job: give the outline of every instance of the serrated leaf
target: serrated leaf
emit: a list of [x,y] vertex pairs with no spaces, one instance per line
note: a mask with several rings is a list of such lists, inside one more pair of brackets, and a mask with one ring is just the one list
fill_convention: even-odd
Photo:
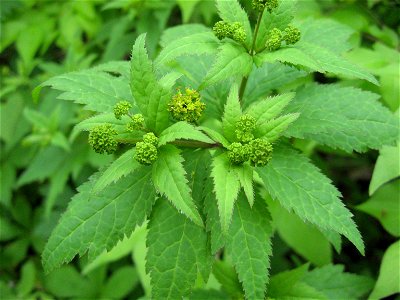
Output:
[[278,139],[287,129],[294,121],[296,121],[300,114],[296,113],[292,113],[294,114],[289,114],[281,116],[277,118],[263,124],[256,128],[255,132],[255,136],[257,137],[261,137],[268,140],[270,142],[272,142]]
[[155,61],[155,65],[158,66],[165,64],[180,56],[185,55],[193,55],[210,54],[214,54],[217,49],[219,45],[219,41],[209,29],[207,32],[196,33],[189,35],[176,39],[169,43],[163,48]]
[[187,179],[185,178],[186,172],[184,169],[182,164],[183,160],[177,148],[171,145],[166,145],[159,149],[158,159],[153,165],[152,177],[155,186],[160,193],[165,195],[168,199],[176,208],[179,212],[184,214],[196,224],[200,226],[204,226],[202,220],[193,201]]
[[236,272],[234,267],[227,261],[216,260],[213,266],[213,273],[218,282],[221,284],[222,290],[228,292],[231,297],[228,299],[243,299],[243,289],[241,283],[240,283]]
[[250,165],[246,164],[241,165],[243,166],[239,166],[235,168],[235,170],[241,186],[243,189],[250,206],[252,207],[254,202],[254,198],[253,177],[253,169]]
[[222,20],[229,23],[238,22],[243,25],[246,35],[245,45],[249,48],[251,47],[252,39],[252,32],[250,24],[247,13],[246,13],[237,0],[216,0],[216,5],[218,13]]
[[236,128],[236,124],[242,114],[241,106],[239,101],[238,88],[237,84],[232,85],[232,86],[225,105],[224,109],[224,113],[222,117],[222,124],[224,135],[228,140],[232,141],[236,140],[236,134],[235,132]]
[[398,122],[392,113],[380,104],[377,100],[379,96],[375,94],[350,87],[340,87],[336,85],[310,85],[297,92],[295,98],[285,112],[297,112],[302,113],[294,125],[290,127],[285,135],[303,138],[309,138],[333,148],[339,148],[349,152],[355,150],[359,152],[363,152],[369,148],[376,149],[380,149],[383,145],[394,144],[398,137],[399,127]]
[[56,98],[66,100],[70,100],[76,103],[83,104],[85,109],[104,113],[105,112],[112,112],[115,104],[121,100],[125,100],[133,103],[133,99],[129,91],[129,83],[124,77],[115,77],[103,72],[97,72],[90,69],[89,70],[67,73],[51,78],[40,85],[42,87],[47,86],[63,92]]
[[201,24],[183,24],[185,25],[180,25],[168,28],[163,32],[160,42],[160,44],[164,49],[169,44],[174,41],[189,36],[193,35],[193,34],[210,32],[210,28],[207,27]]
[[181,73],[175,72],[171,72],[166,74],[161,78],[160,77],[159,83],[163,88],[168,89],[172,89],[176,82],[182,75]]
[[169,90],[162,87],[158,82],[153,70],[153,65],[151,61],[148,57],[147,51],[145,47],[145,41],[146,35],[142,34],[137,39],[132,49],[131,68],[131,92],[139,108],[145,119],[147,127],[157,133],[159,133],[169,125],[169,113],[167,109],[167,103],[170,101],[171,95]]
[[208,135],[214,140],[220,143],[225,147],[229,147],[229,143],[230,144],[223,135],[219,132],[211,128],[204,126],[199,126],[198,128],[205,132]]
[[210,139],[207,135],[198,130],[192,125],[183,121],[175,123],[166,129],[160,134],[159,139],[158,146],[161,146],[173,141],[180,139],[198,141],[211,144],[214,144],[214,141]]
[[97,193],[101,191],[106,187],[112,183],[117,181],[121,178],[133,172],[141,166],[134,158],[135,148],[133,148],[127,151],[114,161],[104,170],[96,182],[93,188],[93,193]]
[[272,233],[272,229],[266,204],[262,199],[258,198],[254,204],[253,208],[250,207],[242,193],[236,204],[232,219],[232,223],[230,227],[226,249],[231,256],[240,280],[242,282],[247,299],[264,299],[266,285],[268,281],[269,257],[272,253],[271,241]]
[[213,179],[214,183],[214,190],[217,200],[220,219],[222,230],[224,233],[228,233],[229,227],[231,222],[234,205],[239,193],[240,185],[238,178],[236,177],[236,173],[229,161],[226,154],[221,154],[213,158],[211,175]]
[[146,266],[150,273],[152,285],[152,297],[156,299],[177,299],[189,294],[202,267],[207,264],[211,267],[208,263],[209,259],[209,255],[207,249],[207,236],[202,228],[196,225],[180,213],[164,198],[160,198],[153,210],[153,214],[149,223],[149,230],[147,238],[148,253]]
[[63,264],[69,262],[77,254],[82,255],[88,251],[89,262],[106,250],[110,250],[118,241],[123,239],[124,235],[128,235],[134,230],[136,225],[140,225],[150,212],[155,200],[155,191],[150,180],[151,171],[147,168],[141,167],[131,174],[110,186],[100,196],[91,193],[98,175],[94,176],[87,182],[78,188],[78,194],[74,196],[61,220],[52,233],[43,251],[42,258],[44,269],[49,272]]
[[306,220],[313,224],[324,229],[331,229],[347,237],[357,248],[364,255],[364,245],[360,234],[352,218],[352,215],[340,200],[341,195],[339,191],[332,185],[330,180],[321,173],[319,169],[312,164],[307,158],[289,147],[281,145],[274,149],[271,160],[266,167],[257,168],[257,173],[259,174],[272,197],[280,202],[282,206],[289,210],[293,210],[301,219]]
[[209,86],[217,83],[228,78],[235,76],[247,76],[250,72],[253,65],[253,61],[252,57],[248,54],[244,48],[236,44],[227,41],[220,46],[218,50],[219,51],[215,61],[212,67],[207,74],[204,80],[199,89],[202,89]]

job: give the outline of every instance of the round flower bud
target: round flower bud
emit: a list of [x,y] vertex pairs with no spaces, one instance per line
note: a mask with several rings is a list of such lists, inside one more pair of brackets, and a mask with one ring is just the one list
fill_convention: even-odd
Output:
[[228,23],[224,21],[219,21],[217,22],[216,22],[213,28],[213,31],[216,37],[221,40],[226,37],[229,37],[231,33],[231,29],[229,23]]
[[136,114],[131,117],[131,121],[126,125],[127,129],[129,132],[133,132],[136,130],[140,130],[144,129],[144,122],[145,122],[144,118],[142,114]]
[[146,165],[150,165],[157,160],[158,154],[157,149],[153,144],[144,142],[138,142],[136,145],[136,152],[134,156],[135,159],[141,164]]
[[116,130],[112,128],[111,124],[103,124],[97,126],[90,130],[88,142],[93,147],[94,151],[101,154],[106,152],[106,153],[110,154],[115,152],[119,143],[114,139],[114,135],[118,134]]
[[180,121],[186,121],[192,123],[196,122],[201,116],[205,108],[205,104],[201,100],[199,92],[190,88],[186,88],[184,95],[179,89],[177,94],[173,96],[172,100],[168,103],[168,109],[171,113],[173,118]]
[[231,144],[228,148],[228,157],[231,163],[237,165],[243,164],[243,163],[249,159],[249,154],[248,147],[247,145],[243,145],[240,143],[236,142]]
[[246,115],[242,115],[239,120],[236,124],[236,128],[239,130],[244,131],[248,131],[250,132],[254,130],[256,125],[256,121],[255,118],[250,115],[244,114]]
[[284,33],[283,40],[285,40],[287,45],[291,44],[294,44],[298,42],[300,40],[301,34],[299,29],[293,26],[289,25],[285,30]]
[[114,115],[116,119],[120,120],[123,115],[127,115],[128,113],[130,108],[132,108],[132,106],[130,102],[126,101],[119,101],[114,107],[113,112],[114,110]]
[[278,7],[278,0],[253,0],[252,3],[253,8],[262,11],[264,8],[270,13],[275,9]]
[[235,22],[231,24],[231,38],[236,41],[240,43],[244,42],[246,39],[246,33],[244,29],[242,24],[238,22]]
[[244,143],[247,143],[253,140],[254,136],[251,132],[247,131],[236,130],[236,136],[238,140]]
[[250,161],[253,166],[264,166],[270,161],[272,152],[273,150],[272,144],[265,140],[261,139],[258,138],[253,140],[249,143],[250,153]]
[[279,49],[281,45],[282,39],[282,33],[278,28],[274,28],[269,32],[269,36],[266,43],[266,48],[270,51],[274,51]]
[[155,134],[151,132],[146,134],[143,137],[143,142],[153,144],[151,145],[157,146],[158,142],[158,138],[154,135]]

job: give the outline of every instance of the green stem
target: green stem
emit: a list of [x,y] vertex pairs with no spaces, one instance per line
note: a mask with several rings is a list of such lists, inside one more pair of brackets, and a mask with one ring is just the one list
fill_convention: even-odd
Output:
[[[222,146],[218,143],[209,143],[198,141],[180,140],[176,140],[170,143],[171,144],[178,146],[190,148],[214,148]],[[130,138],[132,139],[126,138],[119,138],[115,139],[120,143],[131,144],[135,144],[142,141],[142,139],[138,139]]]

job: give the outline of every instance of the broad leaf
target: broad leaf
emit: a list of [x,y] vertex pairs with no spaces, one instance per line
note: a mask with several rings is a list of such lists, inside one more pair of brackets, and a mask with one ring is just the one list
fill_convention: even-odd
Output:
[[185,37],[200,33],[203,33],[210,32],[210,28],[207,27],[201,24],[183,24],[185,25],[180,25],[168,28],[163,32],[160,42],[160,45],[164,48],[168,46],[171,42],[181,39]]
[[253,208],[250,207],[242,193],[241,193],[235,207],[229,232],[226,249],[231,256],[240,280],[242,282],[247,299],[264,299],[265,290],[268,279],[269,257],[272,253],[270,240],[272,235],[272,229],[266,204],[262,199],[258,198],[254,204]]
[[222,124],[224,135],[228,140],[232,141],[236,140],[236,132],[235,134],[236,127],[236,123],[239,119],[242,114],[242,112],[239,100],[238,92],[238,88],[237,84],[232,85],[232,86],[224,108],[224,113],[222,117]]
[[211,266],[207,249],[207,236],[203,229],[193,223],[188,219],[177,211],[166,199],[160,198],[153,210],[151,219],[149,223],[149,230],[147,238],[148,253],[147,254],[147,268],[150,273],[152,286],[152,297],[156,299],[177,299],[189,294],[201,269],[207,265],[210,273]]
[[298,153],[294,150],[286,146],[277,146],[273,153],[272,159],[266,167],[257,168],[257,172],[260,176],[271,196],[279,201],[283,207],[289,210],[293,210],[301,219],[306,220],[321,228],[333,230],[347,237],[357,248],[364,255],[364,245],[360,234],[355,224],[352,219],[352,215],[340,200],[341,193],[332,185],[330,180],[321,173],[319,169],[312,164],[306,157]]
[[182,121],[174,124],[169,127],[162,132],[159,137],[159,141],[158,145],[161,146],[173,141],[181,139],[188,140],[198,141],[211,144],[215,142],[206,135],[187,122]]
[[78,194],[74,196],[61,220],[52,233],[44,250],[42,256],[44,269],[49,272],[63,264],[69,262],[76,254],[83,255],[86,251],[91,261],[105,250],[109,250],[116,245],[118,241],[123,239],[124,235],[129,235],[136,227],[142,223],[150,212],[155,199],[155,191],[150,181],[151,175],[149,168],[141,167],[135,172],[120,180],[117,184],[111,185],[100,195],[92,194],[91,192],[98,176],[92,177],[89,181],[78,188]]
[[377,100],[379,96],[372,93],[349,87],[340,87],[336,85],[310,85],[299,91],[286,112],[297,112],[301,113],[297,121],[288,129],[287,136],[292,136],[302,138],[309,138],[334,148],[339,148],[349,152],[353,150],[360,152],[367,150],[369,148],[376,149],[380,149],[383,145],[394,144],[398,137],[399,127],[398,122],[392,113],[381,105]]
[[233,167],[230,163],[228,159],[226,154],[221,154],[213,158],[212,169],[211,174],[214,181],[214,191],[217,199],[218,207],[222,229],[223,233],[227,233],[231,222],[234,204],[239,194],[240,184],[235,171]]
[[186,172],[184,169],[182,164],[183,160],[177,148],[171,145],[166,145],[159,149],[158,159],[153,165],[153,170],[152,174],[153,182],[158,191],[167,197],[176,208],[180,212],[184,214],[195,223],[200,226],[204,226],[202,220],[196,208],[196,206],[191,196],[191,192],[186,177],[185,179]]

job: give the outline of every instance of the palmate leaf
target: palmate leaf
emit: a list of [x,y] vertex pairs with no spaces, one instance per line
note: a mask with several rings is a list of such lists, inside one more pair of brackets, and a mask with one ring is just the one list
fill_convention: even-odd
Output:
[[200,226],[204,226],[201,217],[198,212],[195,204],[192,198],[190,189],[187,183],[187,179],[185,178],[186,172],[182,165],[183,159],[179,152],[179,149],[171,145],[166,145],[159,149],[158,159],[153,165],[152,179],[155,186],[159,192],[167,197],[176,208],[180,212],[184,214],[195,223]]
[[272,235],[272,229],[266,203],[260,198],[256,199],[253,208],[250,207],[245,198],[243,193],[241,193],[236,204],[232,219],[232,223],[229,230],[229,238],[227,242],[226,249],[231,256],[240,280],[242,282],[247,299],[264,299],[264,295],[268,279],[269,257],[272,253],[272,249],[270,240]]
[[142,34],[137,39],[132,49],[131,68],[131,91],[136,103],[144,117],[147,127],[157,133],[159,133],[167,127],[169,123],[169,113],[167,109],[167,103],[170,101],[171,95],[170,91],[159,84],[153,70],[153,65],[151,61],[148,57],[147,51],[145,47],[146,34]]
[[289,128],[285,135],[301,138],[309,138],[334,148],[339,148],[349,152],[353,150],[360,152],[366,151],[369,148],[376,149],[380,149],[383,145],[394,144],[398,138],[399,130],[398,122],[392,113],[381,105],[377,100],[379,96],[375,94],[350,87],[340,87],[336,85],[318,85],[314,84],[306,87],[298,91],[295,98],[285,112],[299,112],[300,116],[296,122]]
[[93,259],[105,250],[109,250],[135,229],[136,225],[140,225],[150,212],[155,200],[155,190],[150,182],[151,174],[150,168],[142,167],[126,177],[119,180],[117,184],[111,185],[102,193],[98,195],[91,193],[99,174],[93,177],[87,182],[78,188],[78,194],[74,196],[61,220],[52,233],[46,245],[42,255],[44,269],[49,272],[63,264],[69,262],[77,254],[82,255],[88,251],[89,261]]
[[345,207],[341,200],[339,191],[332,185],[330,180],[326,177],[304,156],[287,146],[281,145],[276,147],[273,153],[272,159],[266,167],[257,168],[257,172],[260,176],[271,196],[279,201],[283,207],[289,210],[293,210],[301,219],[306,220],[322,228],[335,231],[347,237],[357,248],[364,255],[364,245],[360,234],[355,224],[352,219],[352,214]]
[[[148,253],[147,256],[147,268],[150,273],[152,286],[152,297],[155,299],[177,299],[189,294],[194,284],[199,273],[206,268],[206,273],[209,274],[211,270],[211,256],[208,251],[207,246],[207,236],[204,230],[200,227],[196,225],[183,215],[178,212],[165,198],[160,198],[154,208],[149,225],[149,230],[147,238]],[[203,279],[208,280],[208,275]]]
[[236,124],[242,114],[242,112],[239,100],[238,91],[238,84],[231,85],[232,86],[225,105],[224,109],[224,113],[222,117],[222,124],[224,135],[228,140],[233,141],[236,139],[236,134],[235,132],[236,128]]
[[198,130],[192,125],[184,121],[180,121],[172,125],[166,129],[160,134],[159,139],[158,145],[161,146],[173,141],[180,139],[198,141],[212,144],[215,142],[206,135]]

